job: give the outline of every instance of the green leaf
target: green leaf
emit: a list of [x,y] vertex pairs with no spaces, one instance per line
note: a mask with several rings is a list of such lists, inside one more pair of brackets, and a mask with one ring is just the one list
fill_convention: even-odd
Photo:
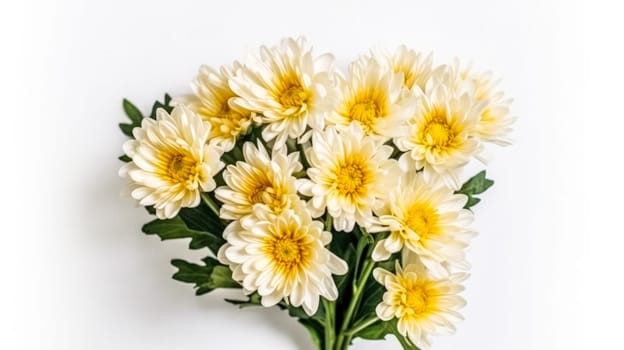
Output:
[[355,319],[356,320],[364,319],[375,315],[376,311],[375,310],[377,306],[382,300],[383,295],[386,290],[384,286],[378,283],[375,279],[371,277],[367,282],[364,289],[363,293],[364,297],[360,305],[356,314]]
[[[301,318],[306,319],[311,318],[305,312],[302,307],[297,307],[287,304],[285,306],[288,311],[289,316],[297,318]],[[320,306],[319,309],[323,309]]]
[[[132,130],[137,127],[140,127],[144,117],[140,110],[132,103],[128,99],[123,99],[122,106],[126,115],[129,119],[131,123],[119,123],[119,127],[124,134],[129,137],[133,138]],[[168,112],[166,113],[171,113],[173,106],[171,106],[171,97],[166,93],[164,97],[164,102],[156,101],[153,106],[149,117],[156,120],[156,113],[158,109],[162,108]]]
[[154,234],[159,236],[163,241],[173,239],[192,238],[188,246],[192,249],[199,249],[205,247],[209,248],[215,254],[221,246],[225,242],[220,233],[193,229],[189,228],[181,216],[174,217],[176,218],[163,220],[157,219],[146,224],[142,227],[142,231],[146,234],[150,235]]
[[261,296],[256,292],[253,293],[247,296],[247,300],[243,300],[227,299],[226,297],[225,301],[234,305],[236,305],[240,308],[243,308],[257,306],[261,306]]
[[360,331],[355,334],[354,337],[358,337],[363,339],[372,340],[381,340],[385,339],[386,335],[393,333],[393,329],[389,325],[390,322],[386,322],[379,320]]
[[321,324],[324,324],[326,315],[326,311],[323,304],[320,304],[315,314],[311,316],[307,314],[301,306],[297,307],[287,303],[284,299],[276,305],[282,310],[287,310],[290,317],[301,319],[307,319],[314,320]]
[[214,267],[211,277],[214,284],[222,288],[235,288],[240,287],[240,284],[232,279],[232,272],[228,266],[223,265],[219,265]]
[[475,197],[469,196],[468,200],[465,206],[463,207],[467,209],[475,205],[481,201],[481,199]]
[[308,331],[311,336],[314,343],[319,350],[323,349],[324,341],[324,327],[316,321],[309,319],[299,319],[299,321]]
[[370,325],[364,329],[358,332],[354,336],[354,338],[357,337],[369,340],[384,340],[387,335],[391,334],[395,336],[401,345],[404,350],[420,350],[409,339],[401,335],[398,331],[397,326],[397,321],[394,317],[391,321],[382,321],[380,320]]
[[126,136],[133,137],[132,130],[136,127],[140,127],[142,122],[143,116],[139,109],[127,99],[123,99],[122,106],[126,115],[130,121],[130,123],[118,123],[121,130]]
[[145,206],[146,211],[150,214],[152,215],[156,215],[156,209],[151,205],[147,206]]
[[310,316],[304,311],[302,307],[296,307],[292,305],[285,305],[288,310],[289,316],[301,319],[313,319],[317,321],[322,324],[324,323],[325,319],[325,311],[324,307],[320,306],[319,307],[314,315]]
[[123,99],[123,108],[126,114],[132,122],[132,124],[138,124],[140,125],[143,118],[142,114],[136,106],[126,99]]
[[132,161],[132,159],[126,155],[125,154],[123,155],[118,157],[118,158],[120,161],[128,163],[128,162]]
[[175,259],[170,262],[179,270],[173,275],[173,279],[187,283],[193,283],[196,289],[196,295],[201,295],[209,292],[217,288],[240,288],[240,284],[232,279],[230,270],[227,266],[220,264],[216,259],[209,257],[202,259],[204,266],[185,261],[180,259]]
[[340,296],[336,302],[337,303],[336,308],[338,314],[341,310],[345,310],[350,301],[350,295],[352,292],[349,287],[353,280],[354,272],[355,274],[354,267],[357,262],[356,248],[354,243],[355,237],[353,234],[349,233],[332,231],[332,240],[329,247],[331,251],[345,261],[349,267],[347,273],[343,275],[334,275],[333,278],[337,287]]
[[169,113],[173,110],[173,106],[171,104],[171,97],[167,94],[165,94],[163,102],[157,101],[153,104],[152,109],[150,114],[150,118],[155,119],[157,115],[157,111],[162,108],[163,109],[168,113]]
[[468,209],[480,202],[479,198],[475,197],[475,195],[483,193],[493,185],[494,181],[486,178],[486,172],[487,171],[483,170],[472,177],[462,185],[461,189],[454,193],[460,193],[468,196],[468,200],[464,208]]
[[197,207],[191,208],[182,208],[178,214],[182,218],[189,228],[196,230],[211,232],[220,236],[225,226],[219,217],[202,201]]
[[486,178],[486,172],[487,171],[483,170],[470,178],[467,182],[463,184],[459,192],[463,193],[472,194],[479,194],[485,191],[494,184],[494,181]]
[[347,273],[343,275],[334,275],[334,280],[336,284],[340,296],[343,296],[348,286],[350,281],[352,281],[352,277],[354,273],[352,268],[355,264],[356,255],[355,254],[355,249],[353,245],[349,245],[345,250],[342,256],[340,256],[350,267]]
[[395,273],[396,265],[396,260],[401,261],[401,252],[397,252],[397,253],[392,254],[389,259],[386,260],[381,262],[378,262],[376,266],[384,269],[392,273]]
[[255,125],[254,126],[251,130],[251,131],[244,135],[241,139],[241,144],[245,143],[246,142],[252,142],[253,144],[257,144],[258,140],[263,140],[261,135],[264,128],[264,126],[260,125],[261,126]]
[[119,123],[119,128],[121,129],[122,133],[126,135],[126,136],[133,137],[132,130],[138,126],[133,124]]
[[[381,301],[386,290],[384,286],[379,283],[371,276],[370,276],[366,283],[363,293],[364,297],[358,308],[354,319],[356,323],[361,320],[367,319],[376,315],[376,311],[375,310],[377,306]],[[390,255],[390,258],[385,261],[376,263],[376,268],[379,267],[393,273],[395,272],[395,262],[401,259],[401,252]]]

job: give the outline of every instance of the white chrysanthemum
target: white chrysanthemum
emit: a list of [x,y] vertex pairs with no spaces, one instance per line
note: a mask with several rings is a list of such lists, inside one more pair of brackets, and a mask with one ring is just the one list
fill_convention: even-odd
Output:
[[455,273],[446,278],[434,278],[427,273],[423,265],[417,261],[409,263],[404,262],[404,268],[402,268],[397,260],[395,274],[381,268],[374,269],[373,275],[378,282],[385,286],[387,290],[383,296],[382,302],[377,306],[376,311],[379,318],[385,321],[397,318],[397,327],[400,334],[407,337],[417,346],[422,349],[430,349],[429,335],[452,334],[455,330],[454,323],[464,319],[458,310],[465,305],[465,301],[459,294],[464,289],[461,283],[469,276],[464,273]]
[[486,104],[480,112],[479,119],[475,133],[482,141],[494,143],[504,147],[512,143],[508,136],[512,129],[511,127],[515,120],[510,114],[509,108],[512,102],[512,98],[507,98],[502,91],[495,89],[500,81],[492,79],[492,72],[474,73],[470,64],[463,69],[458,59],[452,65],[446,66],[444,70],[436,70],[435,74],[435,78],[454,90],[456,94],[467,93],[473,96],[474,100]]
[[243,147],[244,162],[240,161],[235,165],[229,165],[222,175],[226,185],[219,187],[215,192],[216,198],[223,203],[220,212],[220,217],[224,219],[235,220],[251,213],[255,204],[265,204],[273,213],[278,214],[287,208],[291,209],[298,204],[299,198],[297,194],[296,181],[292,174],[303,169],[299,161],[299,152],[294,152],[287,156],[285,147],[278,149],[273,149],[271,157],[260,142],[257,148],[252,142],[246,142]]
[[256,114],[237,103],[236,95],[229,86],[229,81],[237,70],[242,67],[238,62],[234,62],[232,68],[223,65],[218,71],[206,65],[201,65],[198,75],[192,84],[194,94],[180,97],[178,101],[183,103],[205,120],[210,122],[212,127],[208,142],[221,148],[226,152],[232,150],[239,137],[247,132]]
[[389,55],[385,54],[386,59],[394,72],[403,74],[403,85],[410,90],[415,86],[417,86],[424,90],[427,82],[432,73],[433,67],[433,62],[432,53],[426,56],[412,49],[408,49],[405,45],[402,45],[397,48],[395,52]]
[[328,123],[338,125],[348,125],[355,121],[360,125],[367,135],[375,135],[387,138],[405,135],[406,121],[413,113],[415,106],[415,100],[412,94],[406,94],[403,85],[403,75],[394,73],[388,64],[380,63],[375,57],[362,57],[350,65],[347,77],[337,77],[339,93],[339,102],[335,111],[327,116]]
[[468,198],[462,194],[457,194],[440,182],[426,182],[421,173],[410,172],[402,175],[399,185],[392,190],[387,198],[383,207],[374,213],[378,215],[377,224],[369,229],[370,232],[390,231],[390,236],[378,242],[373,253],[373,259],[379,261],[388,259],[391,254],[401,251],[404,247],[417,254],[428,269],[432,270],[438,276],[446,274],[446,266],[452,266],[466,269],[470,267],[465,260],[464,248],[467,247],[469,238],[475,234],[468,227],[473,219],[472,212],[463,208]]
[[312,315],[317,311],[320,296],[335,301],[339,294],[331,274],[344,275],[348,269],[347,264],[325,247],[332,239],[331,233],[324,231],[322,222],[312,220],[308,212],[301,205],[295,210],[288,209],[276,216],[264,205],[256,205],[252,214],[230,224],[223,233],[227,243],[222,246],[217,254],[222,263],[229,265],[233,272],[232,277],[241,283],[247,295],[257,290],[261,297],[262,306],[273,306],[286,297],[290,305],[301,306],[308,315]]
[[472,75],[468,69],[461,74],[474,85],[475,93],[475,99],[478,101],[486,101],[486,104],[480,114],[479,122],[477,126],[476,133],[483,141],[494,143],[501,146],[506,146],[512,144],[508,136],[512,129],[511,125],[515,122],[515,118],[511,117],[509,109],[513,99],[505,97],[504,92],[496,90],[496,86],[499,82],[492,79],[492,74],[488,72]]
[[398,148],[406,153],[401,156],[400,161],[405,169],[423,169],[425,178],[430,181],[437,177],[441,177],[448,186],[456,190],[461,185],[459,175],[462,169],[479,150],[479,141],[474,135],[484,103],[477,103],[468,94],[456,95],[447,86],[438,83],[434,80],[430,80],[424,93],[416,86],[414,90],[420,100],[415,115],[410,119],[409,135],[394,139]]
[[144,117],[141,127],[133,130],[134,140],[127,141],[123,146],[124,152],[133,160],[120,169],[120,176],[130,178],[131,196],[140,201],[140,205],[153,205],[156,210],[156,215],[161,219],[175,217],[182,207],[194,207],[200,203],[200,191],[212,191],[216,185],[213,178],[225,165],[220,161],[221,151],[215,147],[206,144],[210,131],[210,124],[204,121],[185,106],[181,105],[175,107],[170,115],[162,109],[158,110],[156,120]]
[[326,207],[332,217],[335,229],[339,231],[351,231],[356,222],[362,226],[368,226],[372,215],[372,210],[384,204],[382,198],[386,196],[389,189],[394,187],[401,172],[397,162],[390,158],[392,151],[392,147],[383,144],[383,140],[377,137],[366,136],[358,124],[354,122],[347,128],[327,127],[325,131],[313,133],[312,146],[305,152],[311,167],[307,171],[310,180],[304,179],[300,180],[300,192],[313,198],[309,201],[309,207],[314,217],[322,215]]
[[236,104],[262,114],[264,123],[268,124],[263,131],[262,136],[267,141],[275,139],[275,147],[281,147],[286,141],[288,137],[295,138],[302,136],[308,125],[316,130],[324,127],[324,113],[333,109],[335,102],[334,84],[332,80],[332,72],[333,56],[329,54],[314,58],[303,37],[296,40],[289,38],[283,40],[279,46],[274,48],[260,47],[260,56],[238,71],[236,75],[230,82],[230,87],[241,97],[233,99]]

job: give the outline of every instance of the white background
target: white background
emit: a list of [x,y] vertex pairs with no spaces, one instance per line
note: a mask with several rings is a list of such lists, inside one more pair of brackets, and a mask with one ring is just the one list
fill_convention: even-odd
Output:
[[[238,310],[223,301],[224,292],[195,297],[191,286],[171,280],[170,258],[200,259],[205,252],[188,252],[185,242],[162,243],[139,232],[148,215],[119,195],[123,183],[116,175],[123,137],[115,124],[124,121],[120,100],[126,96],[145,110],[165,92],[186,93],[199,64],[221,65],[243,58],[261,44],[273,44],[285,36],[307,35],[318,53],[333,51],[342,67],[374,45],[392,48],[401,43],[423,51],[433,51],[438,64],[457,56],[502,78],[501,87],[514,99],[513,114],[518,116],[513,147],[492,150],[494,158],[487,170],[496,183],[476,208],[476,228],[481,232],[468,253],[474,267],[464,295],[469,302],[455,336],[434,338],[434,349],[586,349],[617,349],[622,315],[622,248],[624,229],[617,222],[622,212],[622,187],[617,165],[622,162],[621,51],[622,39],[614,40],[618,10],[568,1],[383,1],[232,1],[224,2],[156,1],[52,1],[3,5],[0,27],[2,34],[2,142],[3,224],[1,245],[0,348],[9,349],[313,349],[305,330],[279,310]],[[356,342],[354,349],[397,349],[394,339],[383,342]]]

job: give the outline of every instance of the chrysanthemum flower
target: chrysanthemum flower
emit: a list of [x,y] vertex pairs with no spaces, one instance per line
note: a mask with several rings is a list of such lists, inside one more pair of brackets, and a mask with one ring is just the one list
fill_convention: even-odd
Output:
[[256,291],[262,296],[261,303],[265,306],[273,306],[286,297],[290,305],[301,306],[308,315],[312,315],[317,311],[320,296],[333,301],[338,297],[338,291],[331,274],[344,275],[348,269],[347,264],[325,247],[331,240],[331,234],[323,230],[323,223],[312,220],[308,212],[304,209],[303,204],[294,210],[288,209],[276,216],[264,205],[256,205],[252,214],[230,224],[224,231],[224,237],[227,241],[218,252],[219,260],[223,263],[229,265],[233,273],[232,277],[241,283],[246,294]]
[[494,80],[491,72],[474,73],[470,64],[462,68],[459,60],[455,60],[453,64],[448,66],[443,70],[436,70],[435,79],[437,79],[454,91],[456,94],[469,93],[476,102],[484,103],[485,107],[480,111],[479,120],[476,128],[475,133],[482,141],[494,143],[501,146],[506,146],[512,143],[508,136],[512,129],[511,125],[516,121],[510,114],[509,108],[513,99],[505,97],[504,92],[497,90],[498,80]]
[[404,247],[419,256],[424,265],[439,276],[446,274],[446,265],[465,269],[469,267],[465,259],[464,249],[468,244],[469,238],[475,234],[467,226],[471,224],[473,217],[472,212],[463,208],[467,200],[466,196],[462,194],[457,194],[440,182],[426,182],[421,173],[409,172],[402,176],[399,185],[391,191],[382,208],[374,212],[378,215],[377,224],[369,228],[370,232],[390,231],[390,236],[378,242],[373,253],[373,259],[379,261],[388,259],[391,254],[401,251]]
[[200,191],[212,191],[216,185],[213,177],[225,166],[220,160],[221,152],[218,148],[206,144],[211,128],[209,123],[205,122],[185,106],[179,105],[169,114],[162,109],[158,110],[156,120],[144,117],[141,127],[133,130],[134,140],[127,141],[123,146],[124,152],[133,160],[120,169],[120,176],[130,178],[131,196],[139,201],[141,205],[153,205],[156,210],[156,215],[161,219],[175,217],[182,207],[194,207],[200,203]]
[[335,102],[334,84],[332,80],[333,55],[327,54],[314,58],[303,37],[296,40],[289,38],[283,40],[278,47],[268,48],[263,45],[260,49],[260,56],[241,69],[230,82],[230,86],[240,97],[234,99],[235,104],[262,114],[264,123],[269,124],[263,129],[262,137],[268,141],[275,139],[275,147],[280,148],[288,138],[299,138],[305,131],[307,126],[317,129],[324,128],[324,113],[333,109]]
[[494,143],[500,146],[506,146],[512,144],[508,136],[512,130],[511,126],[515,120],[510,114],[509,108],[513,99],[505,97],[504,92],[496,89],[497,81],[493,80],[491,72],[487,72],[479,74],[472,74],[467,69],[462,75],[474,85],[475,97],[476,101],[483,101],[487,102],[480,114],[479,122],[477,126],[476,133],[483,141]]
[[410,90],[415,86],[417,86],[424,90],[427,82],[432,73],[433,67],[433,59],[431,54],[426,56],[412,49],[408,49],[405,45],[400,45],[393,54],[387,56],[387,59],[392,69],[396,73],[403,73],[403,85]]
[[285,209],[294,207],[300,201],[297,194],[296,181],[292,174],[303,169],[299,161],[299,154],[295,152],[287,155],[286,147],[272,150],[272,157],[260,142],[257,147],[253,143],[248,142],[243,145],[244,162],[239,162],[235,165],[229,165],[222,175],[226,185],[219,187],[215,192],[216,198],[223,203],[220,212],[221,219],[236,220],[252,212],[255,204],[265,204],[273,213],[278,214]]
[[397,327],[400,334],[407,337],[417,346],[422,349],[430,348],[429,335],[448,334],[455,332],[454,324],[464,317],[457,311],[465,305],[465,300],[459,294],[464,288],[460,283],[467,278],[467,274],[463,273],[452,274],[447,278],[433,278],[427,274],[424,266],[417,262],[405,264],[403,269],[397,260],[395,274],[381,268],[375,269],[373,273],[376,280],[386,287],[387,291],[384,293],[382,301],[376,308],[376,312],[379,318],[386,321],[397,318]]
[[349,125],[354,121],[358,123],[367,135],[374,135],[381,136],[387,139],[399,136],[404,134],[407,119],[412,115],[415,107],[415,100],[411,94],[406,94],[403,85],[403,75],[394,73],[387,63],[381,63],[374,57],[363,57],[350,65],[347,77],[337,77],[339,93],[339,102],[335,111],[327,116],[328,123],[339,125]]
[[460,185],[459,175],[461,170],[478,151],[479,141],[474,135],[484,103],[475,102],[468,94],[456,95],[447,86],[430,81],[427,85],[427,89],[423,94],[417,86],[414,90],[419,99],[417,110],[409,122],[410,126],[408,135],[394,139],[395,143],[400,150],[406,152],[400,159],[401,164],[407,169],[423,169],[425,178],[429,181],[440,176],[448,186],[454,189],[458,189]]
[[389,159],[392,153],[392,147],[383,144],[383,140],[377,137],[366,136],[358,124],[354,122],[350,126],[345,128],[327,127],[325,131],[313,133],[312,147],[306,151],[307,158],[311,166],[307,171],[310,180],[304,179],[300,180],[300,192],[313,198],[309,201],[309,207],[314,217],[322,215],[326,207],[328,212],[333,218],[333,223],[336,230],[341,231],[351,231],[356,222],[362,226],[368,226],[372,215],[372,209],[379,207],[383,204],[382,198],[386,196],[389,188],[394,188],[400,172],[397,161]]
[[237,70],[241,68],[241,64],[235,61],[232,67],[222,66],[218,71],[206,65],[200,67],[198,75],[192,83],[193,94],[180,97],[178,101],[183,103],[212,125],[209,142],[216,145],[226,151],[230,151],[234,146],[238,137],[246,133],[252,124],[255,114],[241,105],[234,99],[236,95],[229,86],[229,81]]
[[514,122],[515,119],[510,116],[509,107],[512,101],[513,100],[504,98],[503,93],[497,93],[491,97],[487,105],[480,115],[480,119],[477,128],[477,135],[484,141],[494,143],[500,146],[506,146],[511,144],[513,142],[507,137],[512,130],[511,126]]

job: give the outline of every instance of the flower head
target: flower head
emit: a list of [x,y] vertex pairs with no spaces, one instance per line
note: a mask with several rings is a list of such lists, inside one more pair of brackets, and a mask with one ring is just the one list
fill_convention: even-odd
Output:
[[392,147],[383,144],[383,140],[376,137],[366,136],[358,124],[354,122],[347,128],[327,127],[325,131],[314,133],[312,141],[312,147],[307,150],[306,154],[311,166],[307,171],[310,180],[300,180],[300,191],[305,195],[312,197],[309,203],[309,207],[315,218],[322,215],[326,207],[328,212],[333,218],[333,223],[336,230],[351,231],[356,222],[362,226],[367,226],[372,216],[372,210],[383,204],[382,198],[387,194],[387,189],[395,186],[400,170],[396,161],[390,158],[392,151]]
[[287,155],[285,147],[273,150],[271,157],[260,142],[257,147],[252,143],[248,142],[243,145],[244,162],[239,162],[235,165],[229,165],[222,175],[226,185],[219,187],[215,192],[216,198],[223,203],[220,213],[221,219],[236,220],[252,212],[255,204],[265,204],[272,213],[277,214],[286,209],[291,209],[300,201],[297,194],[296,183],[293,173],[302,170],[302,165],[298,162],[298,152]]
[[464,248],[468,246],[468,239],[474,234],[467,226],[472,222],[473,216],[471,212],[463,208],[468,198],[462,194],[456,194],[442,183],[425,181],[421,173],[408,172],[403,175],[398,186],[391,191],[385,202],[383,207],[376,211],[378,225],[368,228],[370,232],[390,231],[390,235],[386,238],[379,241],[373,253],[373,260],[386,260],[393,254],[405,248],[418,255],[426,267],[438,275],[446,275],[446,265],[467,269],[468,265],[465,260]]
[[120,169],[120,176],[130,178],[131,196],[140,201],[141,205],[153,205],[156,210],[156,215],[161,219],[174,217],[182,207],[194,207],[200,203],[200,191],[211,191],[217,186],[213,178],[225,165],[220,161],[221,150],[206,144],[211,128],[209,123],[205,122],[185,106],[175,106],[170,115],[163,109],[158,110],[156,120],[144,117],[141,127],[133,130],[134,140],[127,141],[123,146],[125,153],[133,160]]
[[394,73],[403,73],[403,86],[410,90],[415,86],[417,86],[424,90],[427,82],[432,73],[433,67],[433,59],[431,54],[426,56],[412,49],[408,49],[405,45],[400,45],[392,55],[385,55]]
[[464,318],[456,311],[465,305],[465,300],[457,294],[464,290],[460,283],[467,278],[467,274],[463,273],[452,274],[447,278],[434,278],[428,275],[423,265],[415,259],[407,259],[414,262],[403,262],[404,268],[396,261],[396,272],[393,273],[381,268],[375,269],[373,273],[376,280],[387,288],[382,300],[375,310],[379,318],[385,321],[397,318],[397,327],[400,334],[407,337],[417,346],[422,349],[430,348],[429,336],[433,335],[451,333],[455,331],[454,323]]
[[226,152],[231,150],[239,137],[247,132],[256,114],[237,103],[236,95],[229,86],[229,81],[237,70],[241,68],[240,63],[234,62],[232,67],[224,66],[217,70],[205,65],[201,66],[197,77],[193,82],[192,87],[194,94],[181,97],[177,100],[183,103],[212,125],[209,138],[209,142],[221,148]]
[[419,99],[418,107],[415,114],[410,120],[409,134],[394,140],[398,148],[406,153],[402,155],[400,161],[405,169],[423,169],[425,178],[429,180],[440,176],[448,186],[454,189],[458,189],[460,185],[459,174],[461,170],[478,151],[479,141],[474,135],[481,111],[484,107],[484,103],[477,103],[467,94],[457,95],[445,85],[432,80],[427,85],[427,90],[423,93],[417,86],[414,90]]
[[502,146],[506,146],[512,143],[508,136],[511,131],[515,118],[511,117],[509,108],[513,99],[505,97],[504,91],[496,89],[499,81],[493,79],[491,72],[474,73],[470,64],[463,68],[457,59],[452,65],[444,66],[443,69],[439,69],[433,74],[434,79],[444,84],[458,95],[466,93],[470,95],[476,103],[480,103],[484,105],[480,110],[478,121],[475,131],[475,135],[485,142],[490,142]]
[[512,130],[511,126],[514,122],[516,118],[511,117],[509,109],[513,99],[505,97],[504,92],[496,89],[498,82],[492,79],[492,74],[488,72],[477,74],[472,74],[468,68],[461,75],[467,81],[473,84],[475,97],[476,101],[485,101],[486,103],[479,116],[479,121],[476,130],[476,134],[482,141],[489,142],[502,146],[511,145],[511,140],[507,137]]
[[403,74],[395,74],[389,65],[385,64],[374,57],[363,57],[350,65],[346,78],[338,77],[338,86],[340,95],[338,105],[335,111],[328,115],[327,119],[331,124],[340,125],[348,125],[356,121],[367,135],[375,135],[385,137],[386,139],[402,135],[405,128],[405,123],[412,113],[415,106],[415,101],[411,94],[404,94],[403,79]]
[[265,205],[256,205],[252,214],[230,224],[224,231],[224,237],[227,241],[218,252],[219,261],[230,266],[233,272],[232,278],[242,283],[245,293],[259,292],[263,306],[273,306],[286,297],[291,305],[302,306],[307,315],[312,315],[317,311],[320,296],[334,301],[339,295],[331,274],[345,274],[348,269],[347,264],[324,247],[331,242],[331,234],[323,230],[323,223],[312,220],[308,212],[301,206],[283,211],[278,215],[274,215]]
[[303,135],[307,126],[318,129],[324,126],[324,113],[330,111],[334,104],[334,88],[332,77],[333,56],[327,54],[314,58],[304,39],[300,38],[296,40],[289,38],[283,40],[278,47],[268,48],[264,46],[260,48],[260,57],[254,59],[246,66],[241,68],[230,82],[230,86],[240,97],[234,99],[235,103],[248,109],[262,114],[263,122],[267,124],[262,135],[266,142],[275,139],[275,147],[279,148],[285,143],[287,138],[297,138]]

